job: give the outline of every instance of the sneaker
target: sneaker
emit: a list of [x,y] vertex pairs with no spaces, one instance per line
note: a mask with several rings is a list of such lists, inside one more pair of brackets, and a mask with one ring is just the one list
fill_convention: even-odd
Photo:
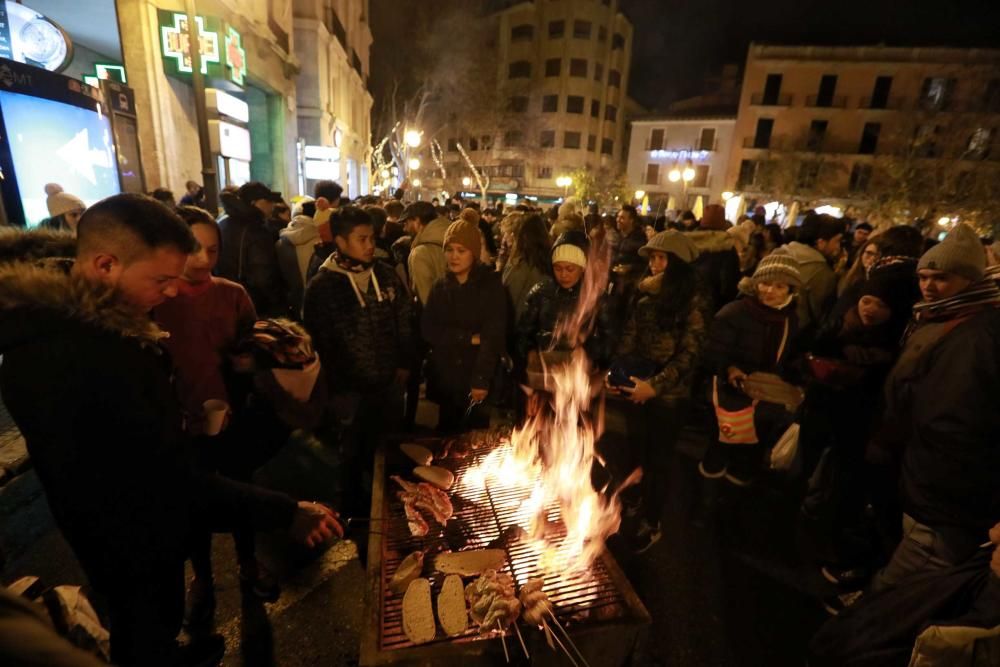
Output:
[[220,664],[225,652],[225,645],[224,638],[216,633],[206,636],[193,639],[189,643],[178,646],[174,659],[170,664],[180,667],[215,667]]
[[187,595],[184,626],[192,637],[200,637],[210,635],[214,629],[216,602],[213,583],[196,577],[192,583]]
[[241,565],[239,577],[243,590],[250,593],[265,602],[276,602],[280,596],[281,590],[276,576],[258,562],[254,562]]
[[644,520],[640,526],[637,534],[633,540],[631,546],[633,553],[637,554],[641,554],[645,552],[662,538],[662,531],[660,525],[652,526]]
[[698,466],[698,470],[701,475],[708,479],[717,479],[725,476],[727,468],[727,452],[724,445],[718,442],[710,444],[702,460]]
[[871,573],[867,568],[862,567],[842,569],[831,566],[825,566],[821,568],[821,573],[826,580],[838,586],[855,590],[869,578]]
[[863,589],[828,597],[823,600],[823,605],[826,611],[833,616],[837,616],[844,611],[856,603],[864,594]]

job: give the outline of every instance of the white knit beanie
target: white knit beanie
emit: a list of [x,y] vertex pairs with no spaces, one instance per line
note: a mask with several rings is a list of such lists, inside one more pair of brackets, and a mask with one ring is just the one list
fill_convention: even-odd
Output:
[[578,266],[585,269],[588,261],[585,253],[582,248],[571,243],[564,243],[555,247],[552,253],[552,263],[561,262],[567,262]]

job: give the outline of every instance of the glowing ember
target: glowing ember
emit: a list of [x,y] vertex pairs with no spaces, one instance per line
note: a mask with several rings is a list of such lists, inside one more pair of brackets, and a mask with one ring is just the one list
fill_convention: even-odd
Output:
[[[516,522],[530,535],[532,552],[537,554],[539,569],[544,572],[575,573],[587,569],[603,549],[606,538],[618,530],[620,523],[619,491],[638,480],[638,471],[613,493],[594,490],[591,479],[593,465],[602,464],[594,445],[604,429],[599,400],[596,419],[592,408],[602,384],[601,378],[592,376],[589,362],[580,345],[592,331],[598,303],[607,286],[609,251],[602,239],[592,247],[578,305],[572,314],[559,322],[553,339],[570,341],[576,348],[568,360],[546,370],[546,388],[551,394],[550,403],[512,433],[510,445],[497,448],[479,466],[466,471],[460,483],[467,489],[487,488],[503,497],[527,498],[521,501],[509,500],[507,509],[516,509]],[[554,539],[548,536],[553,518],[547,515],[554,505],[567,531],[565,537]],[[521,489],[523,493],[503,493]]]

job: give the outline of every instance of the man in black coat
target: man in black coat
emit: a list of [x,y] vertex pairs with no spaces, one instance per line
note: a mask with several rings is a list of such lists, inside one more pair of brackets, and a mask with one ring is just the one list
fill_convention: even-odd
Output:
[[[177,294],[176,283],[195,244],[188,226],[175,214],[148,197],[118,194],[92,206],[80,220],[76,259],[43,264],[17,260],[0,265],[0,394],[22,434],[56,520],[93,586],[109,609],[113,661],[119,665],[160,666],[190,664],[194,656],[175,644],[183,616],[186,545],[193,517],[207,520],[221,531],[240,521],[247,521],[262,530],[291,528],[293,536],[311,546],[342,530],[331,512],[317,505],[196,471],[190,463],[179,409],[170,380],[170,362],[158,341],[165,335],[147,315],[150,309]],[[22,242],[30,233],[4,239]],[[221,637],[214,648],[221,654]]]

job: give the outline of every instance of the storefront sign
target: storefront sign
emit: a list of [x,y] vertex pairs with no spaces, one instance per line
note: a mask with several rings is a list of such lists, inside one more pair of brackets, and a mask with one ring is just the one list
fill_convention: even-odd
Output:
[[340,180],[340,150],[334,146],[314,145],[305,145],[303,149],[304,165],[304,173],[306,178],[312,180]]
[[651,158],[662,158],[683,161],[689,159],[696,162],[707,161],[711,156],[711,152],[702,150],[659,150],[653,150],[649,151]]
[[[244,85],[247,73],[246,56],[241,34],[233,27],[222,23],[218,18],[197,16],[195,20],[199,39],[201,59],[201,72],[207,76],[228,80],[240,86]],[[186,14],[159,9],[158,13],[164,69],[168,75],[186,79],[194,71],[188,46],[189,38]]]
[[72,47],[71,40],[62,28],[50,19],[28,7],[8,0],[0,3],[0,57],[58,72],[63,70],[69,63],[72,57]]
[[224,157],[246,161],[250,161],[252,156],[250,135],[249,130],[224,121],[209,121],[212,150]]
[[124,66],[115,64],[94,63],[95,75],[83,75],[83,82],[96,88],[100,86],[99,82],[102,80],[109,80],[124,84],[127,82]]
[[249,123],[249,105],[244,101],[221,90],[215,89],[208,89],[206,92],[206,100],[209,108],[213,108],[221,115],[226,116],[242,123]]

